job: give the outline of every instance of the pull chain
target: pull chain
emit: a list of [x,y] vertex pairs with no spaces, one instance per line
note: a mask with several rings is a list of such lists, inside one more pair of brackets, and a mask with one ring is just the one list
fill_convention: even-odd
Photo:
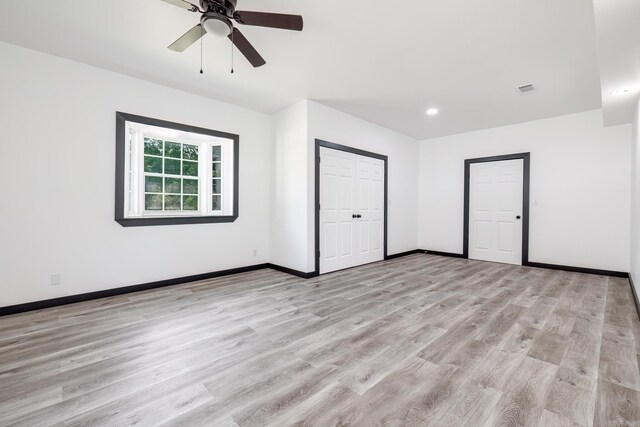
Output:
[[201,53],[200,57],[201,63],[200,74],[203,74],[203,34],[203,29],[201,25],[201,39],[200,37],[201,45]]
[[231,46],[231,74],[235,73],[234,72],[234,29],[232,29],[231,36],[232,45]]

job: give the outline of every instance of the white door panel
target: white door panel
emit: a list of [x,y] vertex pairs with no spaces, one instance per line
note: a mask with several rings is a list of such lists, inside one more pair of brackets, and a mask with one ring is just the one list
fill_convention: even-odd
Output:
[[378,221],[372,221],[373,229],[371,234],[372,238],[371,247],[373,251],[382,251],[383,247],[382,243],[383,225]]
[[485,221],[479,220],[475,222],[476,235],[475,244],[474,246],[476,250],[481,251],[487,251],[491,249],[491,239],[492,235],[491,230],[491,221]]
[[360,226],[360,249],[359,251],[357,265],[378,261],[383,259],[383,252],[381,238],[376,236],[383,236],[384,208],[384,161],[377,159],[361,156],[356,156],[357,170],[357,177],[359,184],[359,190],[358,194],[360,210],[356,213],[362,217],[357,219]]
[[517,217],[522,217],[523,195],[523,159],[478,163],[472,163],[470,167],[469,204],[469,258],[520,265],[522,260],[522,219]]
[[337,258],[337,251],[336,253],[337,245],[337,224],[334,222],[326,222],[324,229],[324,240],[323,251],[326,258],[331,260]]
[[355,160],[355,154],[321,148],[320,180],[321,178],[320,192],[321,220],[320,227],[320,241],[321,265],[328,271],[332,271],[346,268],[352,265],[356,257],[354,246],[356,230],[353,223],[352,214],[355,208],[356,195],[355,180],[356,175]]
[[[320,272],[325,273],[384,259],[384,237],[383,233],[384,221],[384,161],[333,149],[320,147]],[[353,216],[360,215],[359,219]]]
[[353,224],[347,223],[346,222],[341,224],[342,229],[341,232],[341,250],[340,257],[349,257],[353,255],[353,236],[355,232],[353,229]]

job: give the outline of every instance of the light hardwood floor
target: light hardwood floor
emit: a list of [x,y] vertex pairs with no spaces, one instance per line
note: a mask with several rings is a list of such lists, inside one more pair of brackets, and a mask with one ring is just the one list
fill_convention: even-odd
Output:
[[418,254],[306,280],[270,270],[266,270],[0,318],[0,425],[49,425],[150,425],[219,426],[290,425],[577,426],[640,426],[640,327],[627,280]]

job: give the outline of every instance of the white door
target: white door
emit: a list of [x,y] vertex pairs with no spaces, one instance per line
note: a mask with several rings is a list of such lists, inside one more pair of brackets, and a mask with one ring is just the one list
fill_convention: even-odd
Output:
[[383,258],[384,236],[383,232],[384,222],[384,161],[357,155],[343,151],[320,147],[320,273],[326,273],[384,259]]
[[383,259],[384,214],[384,164],[382,160],[361,156],[356,156],[357,170],[357,197],[358,201],[356,219],[357,234],[355,240],[357,244],[357,260],[355,265],[360,265],[381,260]]
[[520,265],[522,260],[523,159],[479,163],[470,164],[469,225],[469,258],[473,259]]

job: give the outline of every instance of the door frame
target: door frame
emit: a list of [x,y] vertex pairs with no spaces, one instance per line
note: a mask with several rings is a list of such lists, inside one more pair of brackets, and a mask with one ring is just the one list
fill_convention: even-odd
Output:
[[470,173],[471,164],[476,163],[482,163],[523,159],[523,181],[522,232],[522,258],[521,263],[523,267],[529,264],[528,256],[529,248],[529,223],[530,201],[530,152],[522,153],[485,157],[465,160],[464,177],[464,226],[463,231],[463,258],[469,259],[469,229]]
[[315,268],[314,275],[320,275],[320,148],[322,147],[351,153],[384,161],[384,215],[383,236],[384,240],[383,249],[383,260],[388,259],[387,250],[388,209],[388,156],[326,141],[319,139],[315,139],[315,202],[314,207],[315,219]]

